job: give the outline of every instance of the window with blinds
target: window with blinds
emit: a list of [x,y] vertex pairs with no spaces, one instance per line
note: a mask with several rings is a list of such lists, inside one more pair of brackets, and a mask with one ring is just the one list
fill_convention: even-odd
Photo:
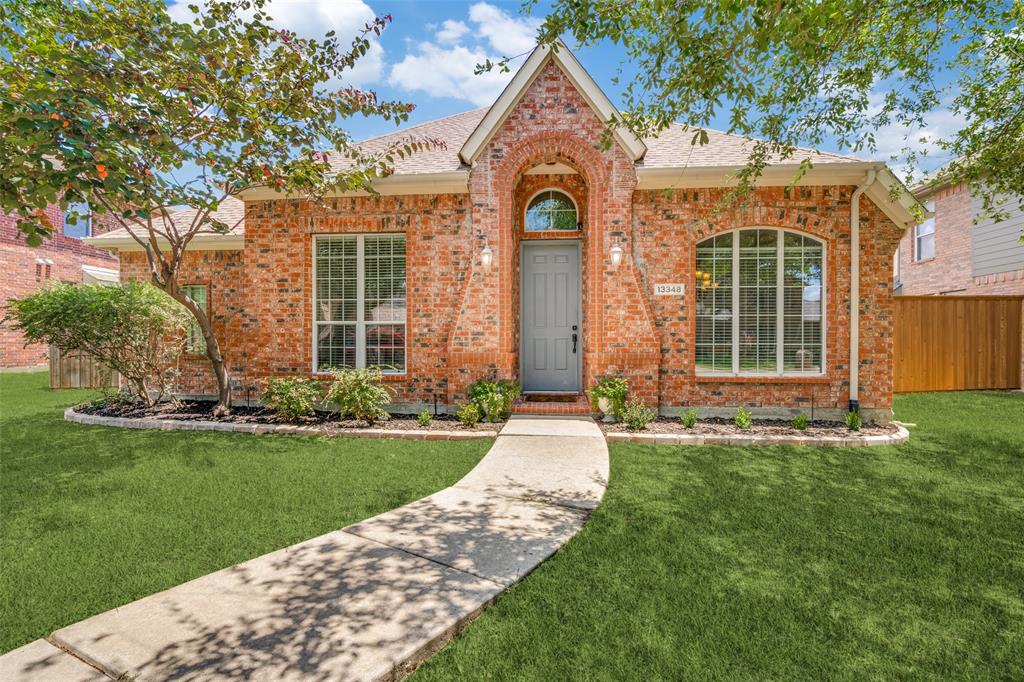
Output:
[[695,358],[697,372],[703,374],[751,375],[782,374],[821,374],[824,370],[824,246],[822,242],[799,233],[773,228],[740,229],[715,236],[698,243],[695,278],[696,302]]
[[404,234],[377,234],[373,235],[327,235],[315,237],[314,246],[314,315],[315,319],[314,368],[318,373],[338,368],[377,368],[386,373],[403,373],[406,369],[406,239]]

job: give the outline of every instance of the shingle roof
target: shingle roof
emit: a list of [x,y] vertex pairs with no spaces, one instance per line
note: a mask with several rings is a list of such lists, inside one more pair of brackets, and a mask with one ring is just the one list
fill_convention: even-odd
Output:
[[[445,143],[445,147],[429,149],[415,153],[403,159],[396,159],[394,165],[394,175],[409,175],[457,171],[463,166],[458,154],[459,150],[487,112],[488,106],[404,128],[391,133],[362,141],[356,144],[366,153],[376,153],[385,150],[389,145],[412,139],[438,139]],[[350,164],[348,160],[334,152],[330,160],[334,170],[341,170]]]
[[[426,122],[358,143],[363,150],[369,153],[382,151],[390,144],[410,139],[439,139],[445,142],[446,148],[418,152],[405,159],[398,159],[394,165],[395,175],[407,175],[456,171],[464,167],[459,158],[459,150],[489,110],[485,107]],[[691,145],[694,130],[679,124],[675,124],[655,137],[643,139],[649,149],[640,164],[645,168],[702,167],[721,166],[743,166],[748,159],[753,139],[708,129],[709,143],[705,145]],[[809,155],[813,161],[827,163],[860,162],[857,158],[802,148],[798,148],[797,153],[789,162],[795,163]],[[339,171],[347,165],[346,160],[334,155],[332,166]],[[777,162],[781,159],[776,156],[771,160]]]
[[[227,197],[211,215],[216,219],[228,225],[232,229],[226,234],[240,236],[244,234],[244,202],[234,197]],[[173,211],[170,215],[172,223],[182,230],[188,229],[197,212],[195,209],[185,208]],[[102,246],[102,242],[106,240],[120,240],[132,237],[125,228],[118,228],[89,239],[93,245]],[[215,233],[211,231],[201,231],[199,235],[214,235],[221,236],[221,233]],[[163,226],[163,219],[158,222]]]
[[[394,161],[394,175],[406,176],[457,171],[466,169],[459,157],[459,150],[488,111],[488,106],[412,126],[357,143],[366,153],[383,151],[391,144],[411,139],[439,139],[445,143],[444,147],[424,150]],[[710,142],[704,146],[691,144],[694,132],[681,125],[674,125],[656,137],[643,140],[649,150],[639,165],[645,169],[687,167],[740,166],[746,163],[752,141],[748,138],[707,129]],[[214,214],[216,218],[234,227],[229,234],[239,236],[244,235],[244,203],[236,198],[225,199]],[[796,162],[809,154],[814,161],[829,163],[859,162],[857,158],[800,148],[791,162]],[[91,243],[101,246],[104,241],[131,237],[122,227],[91,239]],[[172,213],[172,220],[183,227],[188,225],[195,215],[194,209],[182,209]],[[334,154],[331,163],[334,170],[341,170],[348,165],[348,160]]]

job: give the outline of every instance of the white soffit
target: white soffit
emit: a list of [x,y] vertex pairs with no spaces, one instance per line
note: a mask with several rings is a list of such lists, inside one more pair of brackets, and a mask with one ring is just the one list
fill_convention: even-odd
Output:
[[82,264],[83,277],[83,283],[115,284],[119,282],[119,271],[115,269],[97,267]]
[[[556,50],[546,45],[538,45],[517,72],[479,124],[460,149],[459,156],[465,164],[472,165],[498,128],[522,97],[549,60],[555,62],[604,123],[618,113],[616,108],[565,45],[559,39]],[[613,131],[614,137],[634,162],[642,158],[648,147],[629,130],[619,128]]]

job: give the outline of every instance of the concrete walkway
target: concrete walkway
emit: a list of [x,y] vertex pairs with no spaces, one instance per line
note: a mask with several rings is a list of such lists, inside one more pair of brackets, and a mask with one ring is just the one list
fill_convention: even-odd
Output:
[[603,495],[608,477],[608,452],[600,429],[588,419],[512,418],[478,466],[453,487],[365,521],[197,579],[70,626],[0,657],[0,680],[103,680],[125,676],[139,680],[232,680],[236,679],[371,680],[394,678],[431,654],[506,588],[532,570],[578,532]]

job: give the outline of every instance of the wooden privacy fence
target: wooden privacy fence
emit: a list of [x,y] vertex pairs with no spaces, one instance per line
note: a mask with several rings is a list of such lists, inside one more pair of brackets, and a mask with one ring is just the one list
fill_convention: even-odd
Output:
[[1020,388],[1022,379],[1022,310],[1024,306],[1024,296],[896,296],[894,316],[894,392]]
[[79,388],[95,388],[114,387],[118,385],[117,374],[108,368],[102,365],[93,357],[80,352],[74,352],[63,355],[57,347],[50,345],[49,350],[50,389]]

